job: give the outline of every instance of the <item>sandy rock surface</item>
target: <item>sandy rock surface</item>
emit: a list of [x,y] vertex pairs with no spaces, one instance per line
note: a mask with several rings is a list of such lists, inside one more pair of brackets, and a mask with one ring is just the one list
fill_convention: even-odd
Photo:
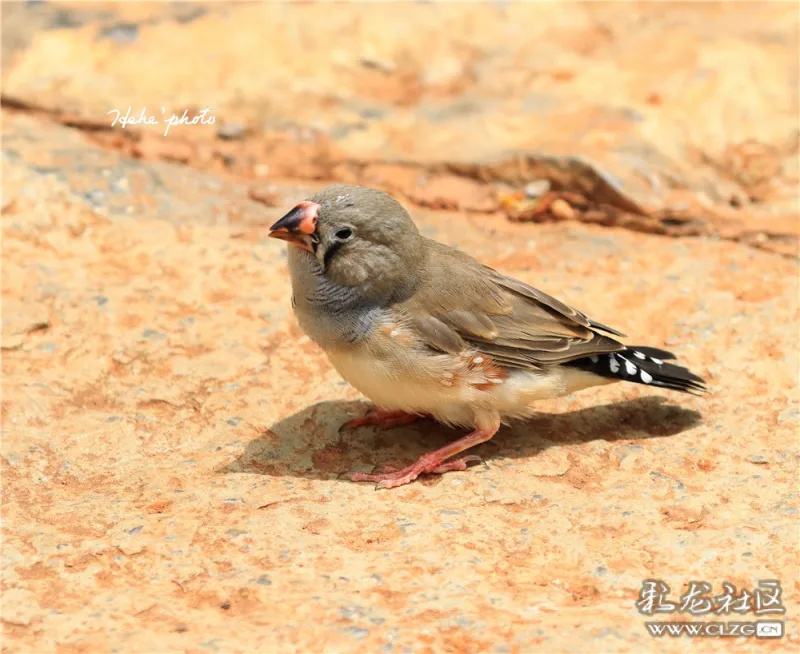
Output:
[[[796,601],[797,453],[796,264],[734,243],[671,239],[577,225],[536,227],[422,212],[415,214],[426,233],[472,251],[488,263],[557,294],[640,342],[671,347],[709,380],[714,393],[706,399],[661,394],[648,388],[615,386],[541,404],[541,416],[509,428],[479,450],[489,465],[384,492],[337,479],[338,472],[409,460],[456,435],[433,424],[378,433],[368,429],[340,437],[336,428],[361,410],[357,394],[341,382],[316,347],[300,334],[290,315],[283,245],[257,237],[259,224],[278,215],[209,177],[169,164],[143,164],[108,155],[62,128],[19,116],[6,121],[3,275],[4,328],[3,355],[4,563],[9,651],[31,651],[53,642],[93,651],[320,649],[332,651],[419,648],[618,651],[646,647],[649,639],[633,606],[642,579],[657,576],[678,584],[697,577],[749,585],[756,578],[783,578],[788,605]],[[109,169],[103,207],[80,184]],[[60,153],[58,172],[50,172],[44,143]],[[130,193],[141,178],[160,181],[143,193]],[[286,204],[304,195],[286,187]]]
[[[3,109],[2,292],[2,647],[7,652],[441,652],[595,652],[686,651],[687,641],[649,637],[635,604],[644,579],[664,579],[678,597],[691,579],[752,589],[761,578],[782,581],[787,636],[779,641],[744,639],[722,643],[738,651],[792,651],[798,647],[798,291],[797,260],[786,250],[715,232],[677,238],[581,220],[581,213],[538,224],[510,221],[497,207],[497,182],[450,172],[435,180],[433,161],[495,162],[493,148],[534,148],[567,158],[591,156],[601,174],[613,170],[626,143],[666,149],[675,185],[644,200],[628,167],[617,201],[669,206],[678,196],[743,185],[703,164],[690,165],[689,146],[701,139],[716,156],[751,138],[771,148],[791,134],[791,65],[783,59],[797,29],[779,4],[746,5],[749,21],[705,8],[661,5],[660,43],[650,4],[580,6],[568,13],[551,5],[453,8],[409,5],[402,14],[442,39],[426,61],[389,5],[342,9],[327,23],[313,6],[199,6],[64,3],[59,22],[38,5],[18,16],[3,6],[6,27],[4,93],[17,98]],[[459,435],[430,422],[380,433],[369,428],[342,435],[337,428],[365,407],[296,325],[291,313],[283,244],[265,238],[267,225],[318,187],[351,174],[353,161],[401,194],[423,232],[565,300],[639,343],[670,349],[710,383],[711,395],[700,399],[622,383],[539,404],[541,412],[476,449],[487,464],[382,492],[338,478],[340,472],[408,461]],[[216,104],[220,119],[255,130],[249,138],[189,128],[173,139],[90,129],[111,105],[164,102]],[[473,95],[490,123],[516,101],[561,117],[576,131],[543,141],[535,133],[505,125],[478,147],[474,109],[451,121],[434,113]],[[735,218],[750,231],[775,216],[798,220],[780,174],[768,199],[747,201]],[[703,95],[703,83],[684,71],[688,51],[715,80],[719,104],[680,123],[678,96]],[[389,106],[364,129],[331,135],[349,105],[354,113]],[[583,108],[593,94],[595,122],[566,121],[562,110]],[[185,68],[170,57],[193,42],[206,45]],[[321,141],[301,131],[327,105]],[[526,75],[546,76],[541,97],[530,100]],[[640,95],[642,118],[633,119],[616,106]],[[411,120],[428,112],[421,139],[408,137]],[[726,100],[728,129],[720,132],[712,117]],[[692,649],[719,651],[720,642],[698,638]],[[292,69],[280,70],[277,57],[293,47]],[[277,141],[275,123],[291,119],[295,127]],[[641,40],[641,50],[621,48],[620,35]],[[529,25],[533,34],[506,30],[504,20]],[[282,171],[259,180],[257,163]],[[270,20],[270,40],[252,26]],[[133,75],[144,56],[151,75]],[[628,74],[607,70],[612,56]],[[470,198],[469,212],[448,197]],[[776,156],[786,174],[796,162]],[[755,75],[769,61],[773,78]],[[731,105],[742,84],[750,95]],[[218,169],[221,154],[239,159]],[[135,151],[159,142],[160,153]]]

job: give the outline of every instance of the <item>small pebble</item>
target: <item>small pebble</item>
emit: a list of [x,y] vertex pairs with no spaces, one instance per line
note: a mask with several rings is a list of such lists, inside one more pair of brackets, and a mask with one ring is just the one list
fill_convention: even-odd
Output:
[[361,56],[358,61],[361,66],[388,74],[394,72],[396,68],[395,64],[388,60],[383,60],[376,57]]
[[139,25],[132,23],[120,23],[109,28],[103,29],[98,36],[98,39],[108,39],[119,44],[129,44],[133,43],[137,40],[139,33]]
[[553,216],[563,220],[569,220],[575,218],[575,210],[564,200],[560,198],[554,200],[550,207],[550,211],[553,215]]
[[223,123],[218,129],[217,134],[220,139],[225,140],[238,140],[243,138],[246,134],[246,129],[243,123],[236,121],[228,123]]
[[540,197],[549,191],[551,187],[550,181],[546,179],[538,179],[540,180],[535,180],[525,185],[524,190],[526,198],[533,199]]

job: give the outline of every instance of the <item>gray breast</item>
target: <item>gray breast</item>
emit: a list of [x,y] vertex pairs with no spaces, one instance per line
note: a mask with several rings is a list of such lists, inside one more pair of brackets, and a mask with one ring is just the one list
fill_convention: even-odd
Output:
[[292,282],[293,304],[300,326],[307,335],[323,348],[330,349],[355,344],[369,335],[374,329],[383,311],[372,303],[365,300],[355,288],[339,286],[329,281],[322,273],[322,269],[312,255],[290,246],[289,263]]

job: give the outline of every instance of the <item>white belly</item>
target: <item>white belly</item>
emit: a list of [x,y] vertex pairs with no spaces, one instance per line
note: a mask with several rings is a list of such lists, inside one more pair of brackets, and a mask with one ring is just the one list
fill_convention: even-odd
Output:
[[[574,368],[556,367],[543,372],[513,371],[502,383],[492,384],[486,389],[463,383],[448,386],[437,382],[438,376],[429,374],[431,369],[419,370],[419,366],[389,365],[374,358],[352,353],[329,352],[328,356],[332,364],[343,378],[380,408],[431,415],[443,423],[466,426],[476,425],[476,415],[488,411],[497,412],[504,419],[524,417],[532,413],[531,403],[537,400],[563,396],[587,387],[606,383],[610,381]],[[426,362],[432,369],[444,370],[453,358],[448,355],[431,355]]]

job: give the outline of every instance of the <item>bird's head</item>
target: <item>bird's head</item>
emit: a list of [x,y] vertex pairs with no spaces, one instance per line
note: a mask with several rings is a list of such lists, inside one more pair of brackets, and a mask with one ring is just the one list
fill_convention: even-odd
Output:
[[270,236],[286,241],[297,250],[292,256],[304,256],[314,261],[320,272],[330,281],[340,286],[351,287],[363,286],[366,292],[384,294],[404,285],[415,275],[424,258],[424,243],[415,225],[402,205],[385,193],[377,190],[358,186],[336,185],[324,189],[296,206],[270,228]]

